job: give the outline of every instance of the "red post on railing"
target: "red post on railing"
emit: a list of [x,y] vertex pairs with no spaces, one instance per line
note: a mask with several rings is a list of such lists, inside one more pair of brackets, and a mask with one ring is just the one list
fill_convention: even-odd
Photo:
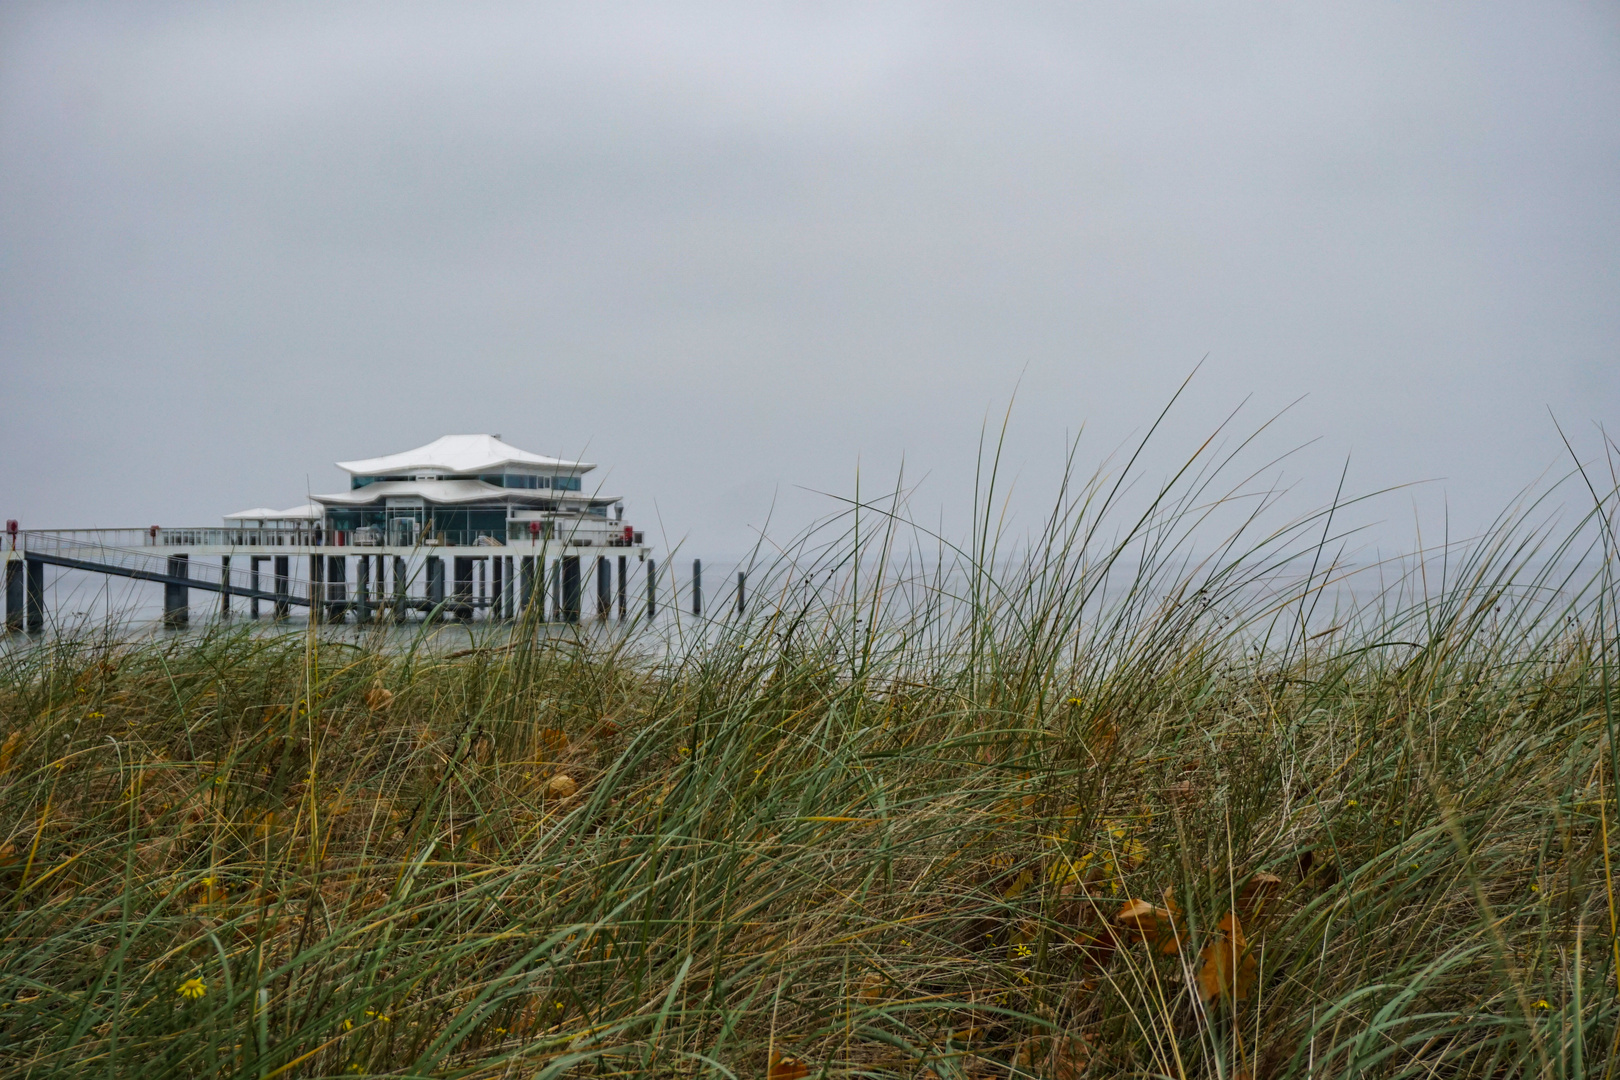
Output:
[[8,519],[6,522],[6,532],[10,539],[10,544],[12,551],[16,550],[17,539],[19,531],[19,522],[15,519]]
[[531,539],[538,538],[540,533],[541,523],[538,521],[529,521],[529,531]]
[[151,525],[148,530],[150,539],[149,542],[150,545],[156,545],[156,541],[161,527],[157,525]]

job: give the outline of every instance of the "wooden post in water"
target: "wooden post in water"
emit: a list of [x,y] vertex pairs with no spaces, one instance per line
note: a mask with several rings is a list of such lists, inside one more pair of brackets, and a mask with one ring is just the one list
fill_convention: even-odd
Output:
[[692,614],[697,617],[702,615],[702,565],[700,559],[694,559],[693,567],[691,593],[692,599]]
[[27,630],[32,633],[43,632],[45,622],[44,605],[44,563],[36,559],[25,559],[25,605]]
[[739,569],[737,576],[736,611],[738,615],[742,615],[745,610],[745,586],[746,578],[745,571]]
[[221,603],[220,616],[227,621],[231,616],[231,556],[221,556]]
[[445,601],[445,584],[444,563],[440,556],[428,556],[425,561],[427,601],[430,611],[430,618],[436,619],[442,617],[441,607]]
[[404,557],[394,556],[392,569],[394,601],[394,619],[397,624],[405,623],[408,603],[409,578]]
[[259,567],[262,557],[258,556],[249,556],[250,569],[249,574],[249,583],[250,591],[253,595],[249,602],[249,611],[250,619],[257,620],[260,616],[259,598],[257,594],[260,590],[260,582]]
[[582,606],[582,588],[580,562],[580,556],[565,556],[561,559],[562,591],[562,621],[574,623],[580,620]]
[[656,561],[649,558],[647,562],[647,582],[646,615],[649,624],[655,619],[657,611],[656,588]]
[[627,596],[628,592],[627,571],[627,557],[621,554],[618,558],[618,587],[617,596],[619,621],[624,622],[627,616]]
[[327,577],[328,615],[333,622],[343,623],[348,606],[346,593],[347,583],[347,560],[345,556],[329,556],[328,560]]
[[275,603],[273,617],[278,620],[286,619],[289,615],[290,606],[287,599],[290,593],[289,557],[285,555],[278,555],[273,557]]
[[324,556],[312,553],[309,557],[309,581],[308,585],[310,614],[310,621],[318,623],[322,621],[322,607],[324,600]]
[[24,565],[21,561],[12,560],[5,563],[5,629],[9,632],[23,630],[25,598]]
[[[172,582],[165,582],[163,622],[166,627],[171,629],[183,627],[189,622],[189,588],[185,585]],[[172,578],[189,578],[189,555],[182,554],[169,556],[167,562],[167,573]]]
[[355,604],[356,622],[361,624],[370,623],[371,611],[370,597],[371,587],[371,557],[367,555],[357,556],[357,564],[355,582]]

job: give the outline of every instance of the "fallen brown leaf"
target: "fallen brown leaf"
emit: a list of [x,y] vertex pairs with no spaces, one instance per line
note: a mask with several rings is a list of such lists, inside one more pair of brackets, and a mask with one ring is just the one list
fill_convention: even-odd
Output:
[[1247,949],[1240,922],[1234,913],[1228,912],[1219,923],[1220,934],[1206,946],[1201,954],[1198,978],[1201,994],[1207,1002],[1218,998],[1243,999],[1247,997],[1256,977],[1257,962]]
[[1157,936],[1157,908],[1149,902],[1141,899],[1131,899],[1126,902],[1115,916],[1114,922],[1127,928],[1141,940],[1148,940]]
[[568,738],[565,732],[557,728],[550,727],[542,729],[539,733],[539,747],[545,760],[551,760],[561,755],[568,745]]
[[766,1080],[802,1080],[809,1075],[809,1066],[799,1059],[782,1055],[776,1051],[772,1051]]
[[1253,874],[1241,890],[1238,900],[1239,909],[1247,913],[1254,913],[1268,900],[1280,891],[1282,884],[1282,879],[1276,875],[1263,872]]
[[1155,906],[1146,900],[1134,899],[1127,902],[1115,917],[1115,922],[1124,927],[1138,940],[1151,945],[1156,945],[1163,954],[1172,955],[1180,952],[1181,936],[1177,928],[1173,910]]
[[17,747],[21,739],[21,730],[13,730],[0,746],[0,776],[10,770]]

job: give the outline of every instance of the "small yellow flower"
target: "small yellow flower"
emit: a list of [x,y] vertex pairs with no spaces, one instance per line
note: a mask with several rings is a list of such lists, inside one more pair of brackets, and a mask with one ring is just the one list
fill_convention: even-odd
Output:
[[1350,808],[1354,808],[1359,805],[1358,801],[1354,799],[1348,800],[1347,806]]
[[191,1000],[200,999],[206,992],[206,983],[200,978],[192,978],[182,983],[177,989],[177,993],[181,996]]
[[678,752],[682,755],[689,755],[691,752],[690,748],[685,746],[680,747]]
[[1534,1003],[1536,1008],[1545,1010],[1551,1007],[1547,1000],[1541,999]]
[[342,1024],[343,1030],[348,1031],[353,1029],[353,1021],[350,1019],[345,1019]]
[[105,714],[98,711],[94,711],[87,714],[87,719],[101,719],[105,718]]
[[1532,884],[1529,889],[1533,892],[1539,893],[1540,889],[1539,884]]

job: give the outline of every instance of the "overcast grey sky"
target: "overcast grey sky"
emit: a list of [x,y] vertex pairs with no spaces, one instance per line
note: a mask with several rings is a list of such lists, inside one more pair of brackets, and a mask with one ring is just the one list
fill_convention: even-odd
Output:
[[903,457],[920,516],[960,522],[981,423],[1018,391],[1007,457],[1031,512],[1044,503],[1068,434],[1088,425],[1080,460],[1088,466],[1141,428],[1201,357],[1209,356],[1164,445],[1167,461],[1248,395],[1253,422],[1304,395],[1270,436],[1269,450],[1320,438],[1284,469],[1324,498],[1348,454],[1352,490],[1438,477],[1422,497],[1471,528],[1560,456],[1548,409],[1575,430],[1620,421],[1620,11],[1615,4],[735,4],[46,4],[0,4],[0,514],[31,526],[201,524],[248,505],[290,505],[343,482],[331,462],[402,450],[449,432],[497,432],[526,449],[600,461],[637,522],[661,521],[697,555],[745,549],[775,495],[784,528],[832,506],[814,492],[890,482]]

